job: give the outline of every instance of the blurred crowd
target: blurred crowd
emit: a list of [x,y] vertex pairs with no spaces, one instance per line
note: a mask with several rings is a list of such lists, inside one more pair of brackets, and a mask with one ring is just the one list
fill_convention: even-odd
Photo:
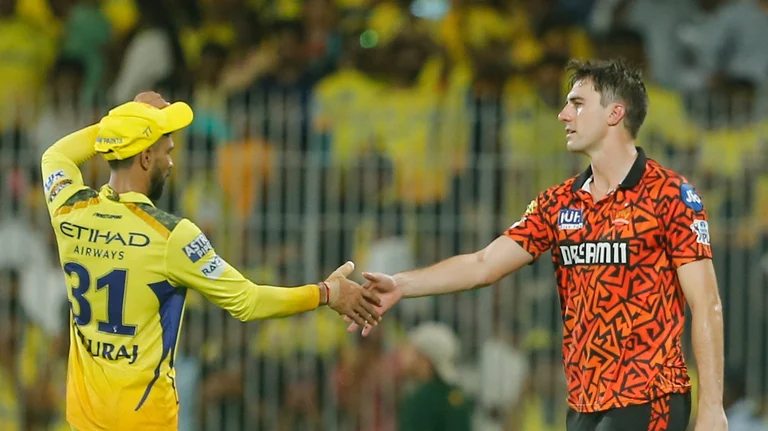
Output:
[[[187,100],[196,112],[192,126],[176,135],[175,169],[160,207],[196,221],[225,258],[257,283],[295,285],[318,279],[349,258],[362,269],[393,273],[482,247],[520,217],[528,202],[544,189],[584,169],[585,161],[564,151],[564,127],[556,120],[567,90],[563,68],[570,58],[625,58],[644,69],[651,108],[637,140],[649,156],[685,174],[697,186],[710,216],[716,266],[725,304],[728,374],[725,397],[732,430],[768,429],[768,155],[768,0],[0,0],[0,347],[0,430],[67,430],[62,415],[69,319],[65,285],[46,214],[38,165],[42,152],[63,135],[98,121],[108,109],[152,88],[169,100]],[[488,289],[449,297],[405,300],[368,339],[347,333],[338,317],[327,311],[286,319],[242,325],[190,292],[176,364],[182,415],[180,430],[301,429],[377,430],[446,429],[445,425],[415,422],[425,410],[476,430],[563,430],[565,407],[559,348],[559,306],[548,258]],[[106,163],[95,159],[82,167],[86,183],[98,187],[109,179]],[[697,368],[689,353],[693,383]]]

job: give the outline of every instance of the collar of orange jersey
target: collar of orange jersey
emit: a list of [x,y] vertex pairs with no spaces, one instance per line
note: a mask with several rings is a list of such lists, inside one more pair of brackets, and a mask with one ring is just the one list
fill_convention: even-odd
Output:
[[127,192],[119,194],[114,191],[107,183],[101,187],[100,191],[100,195],[108,199],[116,202],[127,203],[141,203],[148,204],[154,207],[154,203],[145,195],[141,193],[137,192]]
[[[642,178],[646,168],[647,162],[647,157],[641,147],[636,147],[637,152],[637,156],[625,179],[620,183],[619,188],[624,189],[630,189],[636,186]],[[578,176],[572,186],[572,192],[576,192],[583,187],[587,180],[592,177],[593,174],[591,164],[587,169]]]

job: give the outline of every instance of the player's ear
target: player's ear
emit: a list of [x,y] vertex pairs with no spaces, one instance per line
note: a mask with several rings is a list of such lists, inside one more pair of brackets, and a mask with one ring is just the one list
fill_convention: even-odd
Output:
[[608,124],[611,126],[615,126],[619,124],[626,114],[626,107],[622,104],[616,103],[612,103],[607,107],[609,108],[608,115]]
[[142,168],[147,171],[151,170],[152,162],[152,146],[139,154],[139,162]]

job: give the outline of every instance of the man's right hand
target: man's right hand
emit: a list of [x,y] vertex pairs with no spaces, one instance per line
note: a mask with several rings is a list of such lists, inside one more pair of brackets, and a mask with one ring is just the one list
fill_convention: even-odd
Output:
[[[395,280],[392,276],[381,273],[370,273],[364,272],[363,275],[368,281],[363,288],[366,291],[373,292],[377,294],[380,300],[375,309],[378,314],[382,315],[400,301],[404,295],[402,290],[397,284]],[[362,325],[353,319],[345,318],[345,322],[351,322],[348,328],[348,332],[355,332],[363,326],[362,335],[367,336],[374,326],[368,324]]]
[[376,311],[376,306],[380,306],[381,302],[375,293],[369,290],[364,289],[356,283],[346,278],[354,269],[354,263],[348,262],[335,270],[325,281],[329,288],[330,292],[328,300],[328,306],[335,311],[361,326],[373,326],[377,325],[381,315]]

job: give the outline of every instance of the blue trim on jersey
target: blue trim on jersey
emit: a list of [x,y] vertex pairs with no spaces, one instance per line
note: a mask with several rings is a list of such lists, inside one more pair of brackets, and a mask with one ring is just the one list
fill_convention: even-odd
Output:
[[141,400],[135,409],[136,412],[140,409],[148,397],[155,382],[158,381],[161,365],[170,354],[170,367],[173,368],[174,364],[175,349],[182,317],[182,313],[186,296],[186,288],[182,287],[174,287],[167,281],[156,283],[148,285],[156,295],[161,306],[159,310],[162,333],[162,341],[163,349],[161,358],[155,370],[153,379],[149,383]]

